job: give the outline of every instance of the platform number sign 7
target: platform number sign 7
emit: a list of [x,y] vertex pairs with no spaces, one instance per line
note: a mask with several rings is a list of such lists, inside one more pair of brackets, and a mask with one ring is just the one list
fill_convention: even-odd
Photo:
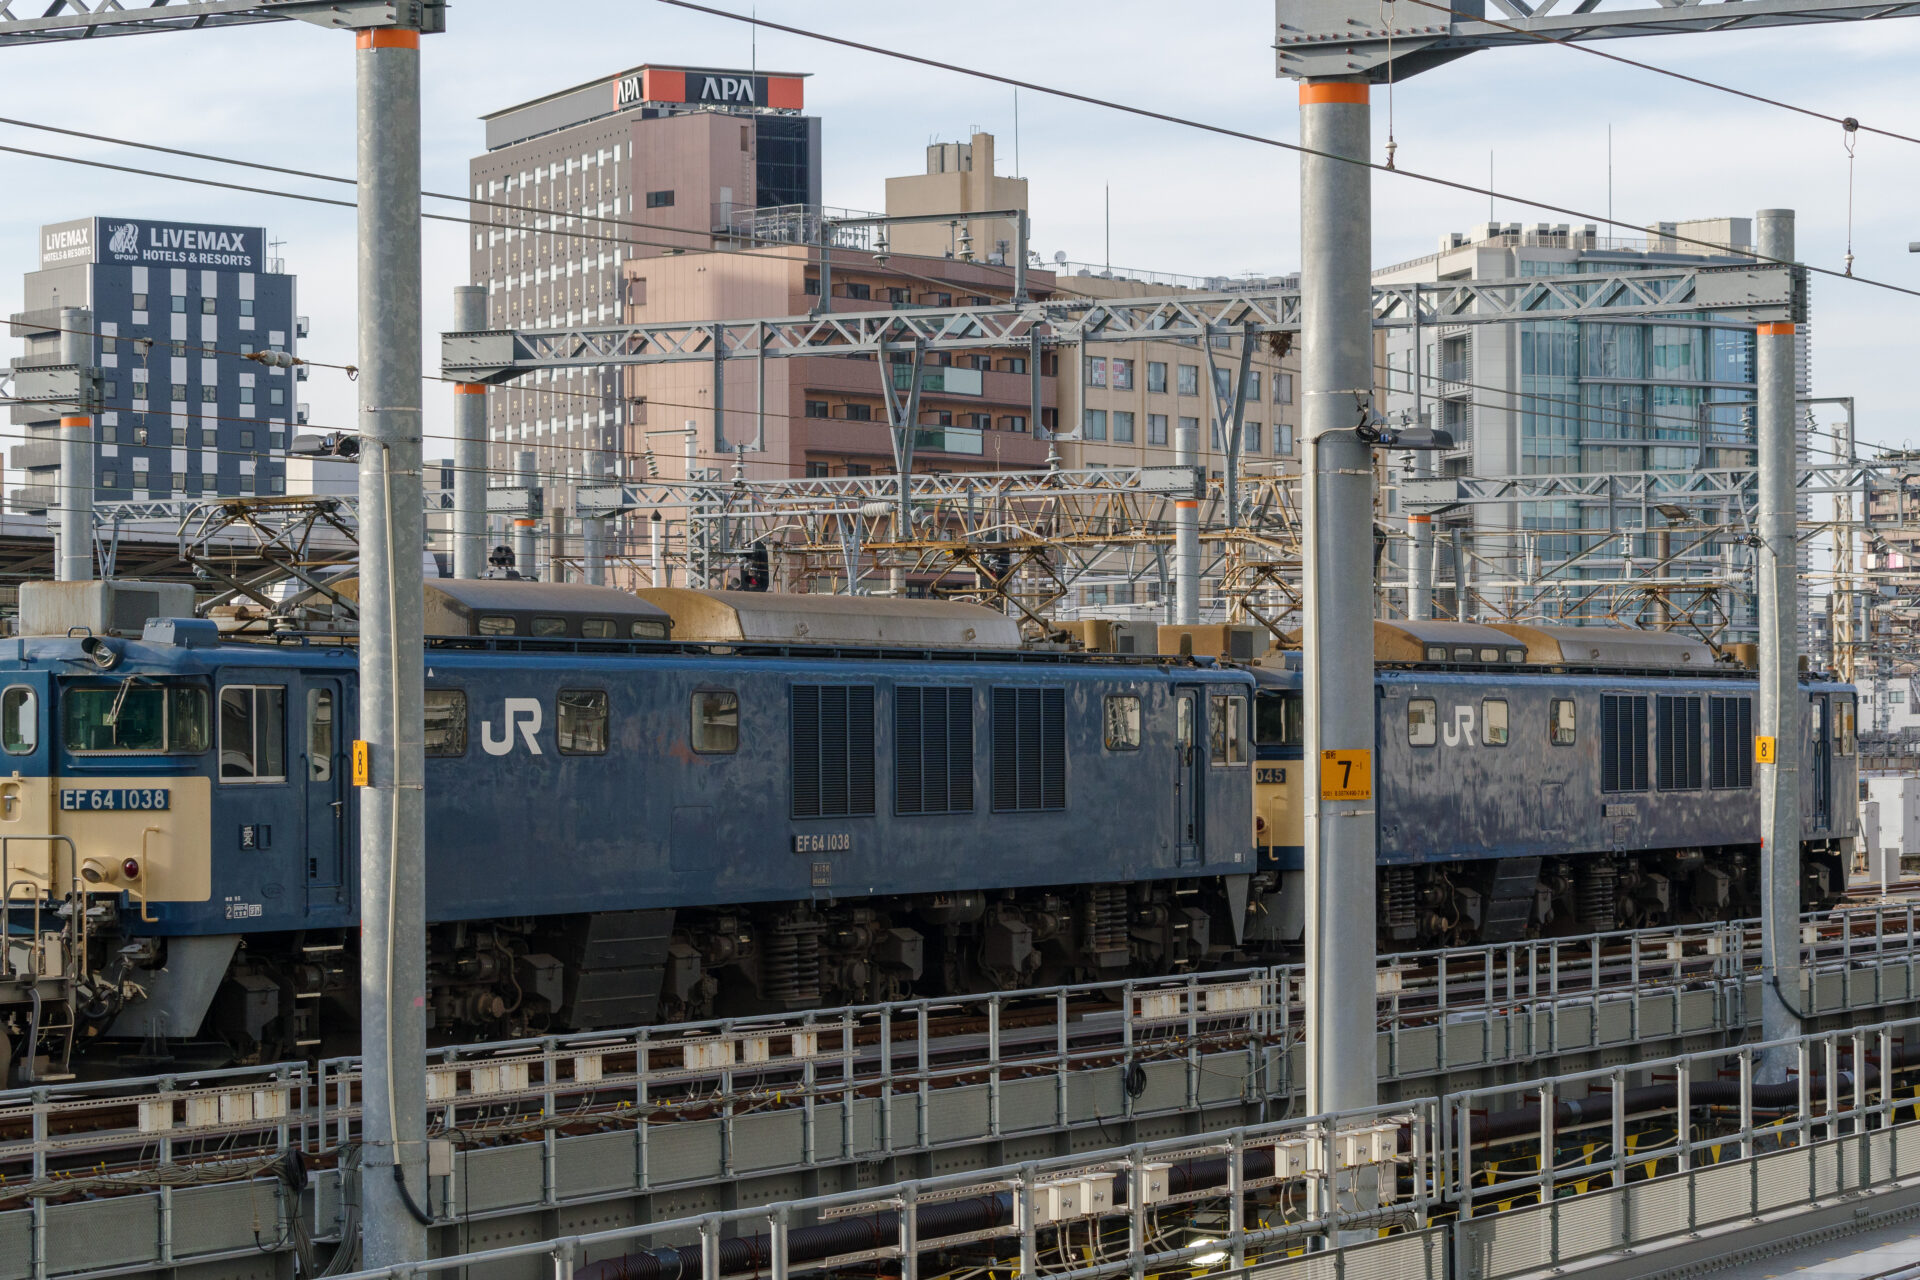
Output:
[[1371,780],[1371,751],[1364,749],[1352,750],[1324,750],[1321,754],[1320,785],[1321,799],[1331,801],[1363,801],[1372,799]]

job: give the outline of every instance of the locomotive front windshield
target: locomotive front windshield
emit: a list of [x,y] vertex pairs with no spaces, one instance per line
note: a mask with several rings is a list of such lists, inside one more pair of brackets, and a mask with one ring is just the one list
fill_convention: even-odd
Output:
[[209,710],[207,690],[197,685],[151,683],[136,675],[114,684],[67,686],[63,696],[64,741],[68,750],[77,754],[196,753],[206,750],[209,739]]

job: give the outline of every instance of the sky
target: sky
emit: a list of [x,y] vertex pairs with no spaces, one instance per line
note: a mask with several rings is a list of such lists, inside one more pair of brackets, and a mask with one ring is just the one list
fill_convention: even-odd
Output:
[[[422,40],[424,186],[457,194],[483,141],[481,114],[647,62],[808,72],[807,111],[824,119],[826,204],[882,210],[886,176],[921,171],[926,143],[962,139],[976,126],[999,136],[1000,172],[1030,179],[1035,248],[1044,256],[1195,275],[1290,272],[1299,268],[1298,157],[1283,149],[1021,91],[979,80],[747,25],[646,0],[456,0],[445,33]],[[1374,93],[1374,147],[1380,159],[1391,121],[1398,167],[1486,185],[1490,164],[1497,190],[1635,223],[1796,208],[1801,260],[1841,270],[1851,236],[1855,275],[1920,291],[1920,210],[1915,200],[1920,145],[1859,133],[1852,173],[1840,126],[1565,49],[1545,46],[1482,51]],[[1045,5],[979,0],[959,10],[887,0],[759,0],[758,16],[1290,142],[1299,137],[1295,86],[1274,74],[1272,5],[1253,0],[1057,0]],[[343,176],[353,170],[353,50],[348,36],[293,23],[4,49],[0,115]],[[299,278],[300,310],[313,321],[302,355],[335,364],[354,362],[353,210],[102,171],[0,151],[0,310],[21,309],[21,274],[36,267],[39,226],[90,214],[264,225]],[[1601,47],[1645,62],[1920,137],[1920,21],[1886,21],[1609,41]],[[1813,288],[1814,394],[1856,396],[1862,442],[1920,444],[1907,365],[1920,332],[1920,298],[1860,282],[1817,278]],[[1376,266],[1430,253],[1443,234],[1489,220],[1487,199],[1392,175],[1374,175],[1373,243]],[[336,198],[349,188],[147,153],[0,124],[0,144]],[[427,369],[468,262],[459,225],[425,224]],[[339,372],[317,368],[305,390],[315,428],[351,426],[354,389]],[[429,456],[447,454],[451,395],[427,394]],[[1578,221],[1504,198],[1491,211],[1501,222]]]

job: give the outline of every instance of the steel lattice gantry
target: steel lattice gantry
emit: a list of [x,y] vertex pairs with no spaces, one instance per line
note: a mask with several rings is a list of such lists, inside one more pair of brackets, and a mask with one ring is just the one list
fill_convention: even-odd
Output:
[[39,6],[32,0],[0,0],[0,47],[39,44],[294,20],[343,30],[395,25],[432,33],[444,29],[445,0],[151,0],[144,5],[116,0],[43,0],[45,8],[29,17],[16,11]]
[[[1025,346],[1037,330],[1052,341],[1086,343],[1201,338],[1209,334],[1295,332],[1300,328],[1300,294],[1294,289],[1254,289],[1240,292],[1103,300],[833,313],[816,316],[566,327],[548,330],[502,330],[443,334],[442,374],[462,381],[500,383],[543,369],[809,356],[846,356],[919,346],[930,351]],[[1804,274],[1782,265],[1684,266],[1621,274],[1375,286],[1373,308],[1376,325],[1389,327],[1501,323],[1530,319],[1712,318],[1731,327],[1800,317],[1804,311]]]

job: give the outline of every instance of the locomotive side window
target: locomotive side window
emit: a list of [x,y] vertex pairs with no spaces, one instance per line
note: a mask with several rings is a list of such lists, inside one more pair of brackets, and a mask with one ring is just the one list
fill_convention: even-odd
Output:
[[972,690],[964,687],[924,687],[902,686],[895,689],[895,811],[901,815],[922,814],[971,813],[974,807],[974,747]]
[[994,811],[1049,811],[1066,809],[1065,782],[1064,688],[996,688],[992,690],[992,804]]
[[1416,747],[1434,746],[1437,740],[1437,705],[1435,700],[1427,698],[1409,699],[1408,710],[1408,742]]
[[1448,651],[1445,645],[1426,645],[1425,650],[1425,661],[1442,664],[1448,660]]
[[1300,694],[1287,693],[1278,695],[1267,694],[1256,697],[1254,707],[1254,735],[1256,744],[1262,746],[1300,747],[1304,740],[1303,711],[1303,698]]
[[464,690],[447,688],[429,688],[424,691],[425,724],[424,729],[425,755],[432,757],[459,757],[466,755],[468,731],[467,700]]
[[635,620],[629,624],[629,634],[632,639],[666,639],[668,634],[666,622],[651,620]]
[[223,782],[285,782],[285,711],[286,691],[284,686],[259,686],[235,685],[220,690],[220,771]]
[[739,744],[739,698],[732,690],[699,690],[692,694],[690,713],[691,723],[690,735],[692,748],[699,753],[724,754],[736,752]]
[[0,696],[0,744],[8,754],[29,754],[37,747],[37,729],[36,698],[33,690],[25,686],[10,686]]
[[1248,757],[1246,742],[1246,698],[1236,695],[1213,695],[1210,731],[1211,760],[1214,765],[1246,765]]
[[1846,758],[1854,755],[1856,747],[1855,699],[1851,696],[1841,696],[1834,699],[1834,737],[1836,754]]
[[1576,739],[1576,705],[1573,699],[1552,699],[1550,705],[1550,742],[1554,745],[1573,745]]
[[583,618],[581,622],[581,634],[583,638],[596,639],[607,639],[614,638],[615,632],[613,620],[605,618]]
[[1643,695],[1603,695],[1601,713],[1601,759],[1603,792],[1622,792],[1645,791],[1648,786],[1647,750],[1648,726],[1647,698]]
[[1104,699],[1104,742],[1108,750],[1138,750],[1141,740],[1141,714],[1139,697],[1132,695],[1110,695]]
[[1503,699],[1485,699],[1482,705],[1484,729],[1484,742],[1489,746],[1506,746],[1509,740],[1508,703]]
[[1698,790],[1702,782],[1701,699],[1697,696],[1662,695],[1656,699],[1657,785],[1659,790]]
[[792,809],[794,818],[868,816],[875,813],[875,691],[872,685],[795,685],[790,689]]
[[609,695],[603,690],[563,690],[558,694],[556,738],[561,755],[598,755],[607,752],[609,724]]
[[116,685],[68,686],[62,695],[65,742],[68,750],[77,754],[197,753],[206,749],[208,737],[208,706],[206,689],[195,685],[164,686],[140,682],[143,677],[129,676]]
[[564,618],[553,616],[535,616],[532,620],[531,634],[535,637],[547,638],[564,636],[566,632],[566,623]]
[[307,695],[309,780],[314,781],[329,781],[332,776],[334,744],[334,713],[333,692],[328,689],[309,689]]
[[476,622],[477,635],[512,635],[517,633],[517,620],[509,615],[481,615]]
[[1710,787],[1717,789],[1744,789],[1752,786],[1753,745],[1752,698],[1715,696],[1708,699],[1709,762],[1708,773]]

